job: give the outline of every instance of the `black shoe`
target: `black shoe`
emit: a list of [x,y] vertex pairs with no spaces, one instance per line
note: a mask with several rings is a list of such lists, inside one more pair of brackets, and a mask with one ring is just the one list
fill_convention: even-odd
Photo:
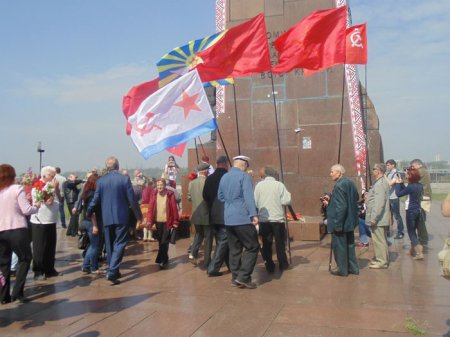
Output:
[[234,281],[239,284],[241,288],[244,288],[253,289],[257,288],[257,284],[250,281],[247,282],[241,281],[237,279]]
[[218,277],[223,275],[223,272],[219,272],[214,271],[210,272],[207,273],[209,277]]
[[159,263],[159,269],[161,270],[166,269],[168,263]]
[[396,237],[395,235],[395,239],[397,240],[400,240],[404,238],[404,234],[403,233],[399,233],[399,235],[398,233]]
[[235,280],[237,279],[232,279],[231,284],[232,287],[240,287],[240,284]]
[[8,299],[1,300],[1,304],[3,305],[6,304],[11,303],[11,298],[6,298]]
[[66,229],[67,228],[66,224],[61,224],[62,228]]
[[342,274],[338,269],[333,269],[335,270],[330,270],[330,273],[335,276],[340,276],[344,277],[348,275],[346,275]]
[[64,274],[60,272],[58,272],[55,270],[53,271],[45,274],[45,277],[48,278],[54,277],[61,276]]
[[45,275],[44,274],[36,273],[34,275],[34,280],[39,281],[45,281],[47,279]]
[[111,285],[117,285],[121,283],[119,279],[117,278],[113,278],[108,276],[105,278],[113,284]]
[[82,268],[81,271],[85,274],[90,274],[91,272],[92,271],[88,268]]
[[273,274],[275,270],[275,264],[272,262],[265,262],[265,267],[266,269],[269,274]]
[[19,296],[10,298],[13,302],[17,300],[21,303],[27,303],[31,301],[32,300],[28,298],[23,295]]

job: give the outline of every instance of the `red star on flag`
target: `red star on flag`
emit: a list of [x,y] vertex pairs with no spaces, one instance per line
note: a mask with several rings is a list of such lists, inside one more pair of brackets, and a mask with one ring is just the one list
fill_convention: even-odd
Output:
[[184,112],[184,116],[186,119],[188,115],[191,110],[200,111],[201,111],[200,107],[195,103],[199,95],[199,93],[189,96],[187,92],[183,90],[183,96],[182,100],[174,104],[176,106],[183,108]]

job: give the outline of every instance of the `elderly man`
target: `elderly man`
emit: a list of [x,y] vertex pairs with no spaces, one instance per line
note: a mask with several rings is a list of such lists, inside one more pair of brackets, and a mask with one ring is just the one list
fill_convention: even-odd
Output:
[[418,238],[420,243],[426,251],[428,244],[429,237],[426,226],[426,213],[431,211],[431,199],[432,195],[431,184],[431,180],[430,175],[423,162],[419,159],[415,159],[410,162],[410,166],[418,170],[420,175],[420,183],[423,187],[423,195],[421,205],[421,216],[417,228]]
[[337,269],[331,270],[331,274],[339,276],[348,276],[349,273],[359,275],[359,267],[356,259],[355,246],[354,230],[358,223],[358,209],[357,205],[358,199],[358,193],[355,184],[345,176],[345,170],[342,165],[336,164],[331,167],[330,176],[336,183],[332,192],[331,199],[327,208],[327,222],[328,232],[332,233],[332,246],[335,259],[337,265]]
[[197,168],[198,177],[194,180],[190,181],[188,189],[188,200],[192,201],[192,212],[191,223],[194,224],[196,233],[191,247],[191,251],[189,258],[192,263],[196,264],[198,256],[198,252],[203,239],[205,240],[204,247],[204,264],[207,269],[211,260],[212,242],[212,233],[209,221],[209,211],[207,203],[203,198],[203,190],[208,173],[209,165],[205,163],[200,163]]
[[105,240],[108,263],[108,269],[106,277],[112,284],[119,284],[120,273],[119,269],[128,239],[128,214],[130,206],[138,221],[142,221],[142,215],[139,206],[135,199],[129,175],[123,175],[118,172],[119,168],[119,161],[114,157],[109,157],[106,161],[107,174],[101,177],[97,182],[96,190],[93,198],[87,210],[86,216],[90,218],[96,205],[101,203],[102,217],[105,228]]
[[75,207],[75,203],[77,202],[80,191],[79,185],[82,183],[82,180],[77,179],[77,175],[71,174],[68,178],[63,185],[63,190],[64,198],[66,201],[69,212],[71,214],[66,234],[68,236],[77,236],[78,232],[79,222],[79,215],[77,212],[73,213],[72,211]]
[[287,269],[289,265],[287,258],[285,242],[286,238],[285,227],[285,217],[284,206],[291,204],[291,194],[286,188],[284,184],[276,180],[278,173],[273,167],[267,166],[261,170],[261,177],[263,180],[258,183],[255,188],[255,200],[258,211],[258,215],[260,222],[260,229],[259,233],[262,238],[262,253],[266,269],[269,273],[273,273],[275,269],[275,265],[272,258],[272,249],[274,236],[277,256],[280,271]]
[[230,267],[232,275],[232,286],[238,286],[245,288],[253,289],[258,286],[252,282],[251,276],[257,260],[259,245],[256,228],[255,227],[259,222],[253,192],[252,178],[246,173],[249,167],[249,158],[245,156],[240,155],[233,158],[233,167],[222,178],[219,185],[218,195],[218,199],[225,203],[224,210],[224,218],[227,234],[230,258]]
[[366,216],[365,220],[368,225],[371,226],[372,238],[375,254],[375,260],[370,263],[369,268],[374,269],[387,269],[389,264],[388,251],[388,245],[386,236],[386,232],[389,227],[389,206],[390,208],[389,199],[390,186],[385,176],[386,167],[382,162],[374,165],[372,172],[375,181],[368,193],[366,201]]

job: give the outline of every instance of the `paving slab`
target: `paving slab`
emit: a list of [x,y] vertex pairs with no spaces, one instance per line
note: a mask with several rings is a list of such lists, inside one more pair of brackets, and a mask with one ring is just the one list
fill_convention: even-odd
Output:
[[431,240],[424,261],[413,261],[408,253],[410,247],[408,239],[399,240],[389,239],[390,265],[387,270],[370,270],[368,264],[374,255],[372,246],[357,249],[358,262],[361,268],[360,276],[338,277],[328,274],[330,239],[328,235],[320,242],[292,242],[291,248],[292,260],[291,269],[281,273],[267,274],[260,256],[252,277],[259,287],[253,290],[231,287],[231,274],[223,267],[224,276],[208,277],[200,259],[197,266],[190,263],[186,254],[191,239],[182,239],[169,248],[170,264],[168,269],[160,270],[154,262],[158,243],[129,242],[121,270],[121,285],[112,286],[102,275],[86,275],[81,272],[81,255],[75,238],[64,236],[64,229],[58,229],[57,269],[65,274],[39,282],[33,280],[32,273],[28,275],[25,292],[33,301],[25,304],[13,303],[0,306],[0,336],[31,336],[42,337],[65,336],[223,336],[264,337],[287,336],[329,336],[344,337],[413,336],[405,327],[407,319],[415,320],[417,325],[426,329],[425,336],[450,336],[450,280],[441,277],[436,255],[442,247],[450,229],[450,218],[441,217],[438,203],[433,203],[427,222]]

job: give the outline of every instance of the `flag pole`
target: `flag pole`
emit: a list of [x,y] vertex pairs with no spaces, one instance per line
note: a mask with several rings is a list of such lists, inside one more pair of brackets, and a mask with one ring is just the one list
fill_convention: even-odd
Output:
[[[283,164],[282,159],[281,146],[279,130],[277,113],[276,98],[274,83],[273,78],[273,73],[271,73],[271,77],[272,93],[274,108],[275,123],[276,127],[277,135],[278,150],[280,166],[281,177],[281,181],[284,185],[284,179]],[[284,207],[284,219],[286,231],[286,238],[289,257],[289,263],[292,264],[291,248],[290,244],[290,240],[289,225],[287,219],[287,214],[286,207]]]
[[229,163],[230,165],[231,167],[232,165],[232,164],[227,150],[221,134],[219,127],[217,125],[217,130],[223,147]]
[[342,86],[341,105],[341,110],[340,129],[339,141],[338,156],[338,164],[340,164],[341,156],[342,135],[343,131],[343,122],[344,104],[345,84],[345,63],[343,66],[343,77]]
[[[345,80],[346,76],[345,71],[345,63],[343,66],[343,74],[341,102],[341,110],[340,131],[339,139],[338,158],[338,164],[340,164],[341,154],[342,135],[343,129],[343,120],[344,104],[345,84]],[[328,270],[331,271],[332,262],[333,248],[333,234],[331,234],[330,250],[329,257],[329,266]]]
[[195,137],[194,140],[195,150],[196,152],[197,164],[199,164],[199,157],[197,147],[197,142]]
[[237,136],[238,154],[239,155],[241,154],[240,145],[239,125],[238,120],[237,103],[236,98],[236,94],[235,83],[233,83],[233,92],[234,96],[235,114],[236,122]]
[[[367,62],[365,65],[365,95],[363,95],[363,118],[364,132],[366,145],[366,188],[367,190],[367,186],[371,186],[372,184],[372,178],[370,168],[370,163],[368,143],[368,105],[367,72]],[[367,181],[370,181],[368,185]]]

